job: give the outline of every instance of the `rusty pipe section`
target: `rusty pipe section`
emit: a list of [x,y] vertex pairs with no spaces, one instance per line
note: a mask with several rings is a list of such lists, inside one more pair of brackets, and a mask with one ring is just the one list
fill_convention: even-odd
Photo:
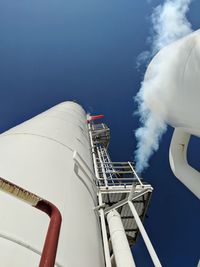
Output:
[[46,200],[43,199],[35,194],[24,189],[0,177],[0,190],[11,195],[11,196],[15,197],[40,210],[45,213],[50,217],[50,221],[45,241],[43,248],[39,265],[39,267],[54,267],[56,256],[59,237],[61,224],[62,220],[61,214],[57,207],[50,202]]

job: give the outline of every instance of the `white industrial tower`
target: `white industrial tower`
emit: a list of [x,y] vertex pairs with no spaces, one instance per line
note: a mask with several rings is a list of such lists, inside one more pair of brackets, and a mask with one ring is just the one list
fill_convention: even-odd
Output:
[[44,267],[112,267],[129,267],[136,266],[130,248],[136,241],[140,233],[156,267],[161,265],[144,228],[142,223],[148,206],[153,188],[137,176],[132,162],[112,162],[108,153],[108,147],[110,136],[110,129],[104,123],[96,124],[92,121],[95,117],[87,115],[79,104],[72,102],[64,102],[0,135],[0,189],[8,194],[0,193],[1,216],[0,225],[0,265],[4,267],[33,267],[37,266]]

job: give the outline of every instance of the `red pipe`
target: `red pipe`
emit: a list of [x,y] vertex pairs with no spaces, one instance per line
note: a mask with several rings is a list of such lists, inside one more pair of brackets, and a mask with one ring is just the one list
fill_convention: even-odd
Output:
[[104,115],[93,115],[95,116],[88,115],[88,117],[87,122],[88,122],[100,119],[104,118]]
[[104,118],[104,115],[94,115],[96,116],[91,116],[91,120],[93,120],[91,121]]
[[0,177],[0,190],[1,190],[21,200],[26,201],[34,207],[44,212],[50,217],[50,221],[45,241],[43,248],[39,265],[39,267],[54,267],[56,256],[59,237],[60,230],[62,219],[61,214],[57,207],[50,202],[46,200],[44,200],[38,196],[4,179]]
[[50,221],[43,249],[41,256],[39,267],[54,267],[58,243],[60,230],[61,224],[62,219],[61,214],[57,207],[55,206],[51,203],[45,200],[40,200],[35,207],[49,215],[50,219]]

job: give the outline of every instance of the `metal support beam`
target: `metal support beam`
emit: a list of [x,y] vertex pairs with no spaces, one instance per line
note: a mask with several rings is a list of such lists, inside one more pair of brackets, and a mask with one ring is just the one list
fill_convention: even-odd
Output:
[[128,204],[131,210],[138,227],[140,231],[141,235],[142,236],[149,253],[153,262],[155,267],[162,267],[162,266],[154,249],[150,240],[144,227],[136,210],[132,202],[130,201],[128,201]]
[[[105,208],[105,214],[109,213],[111,210],[116,209],[120,207],[125,205],[129,201],[129,197],[127,198],[126,198],[120,201],[115,204],[114,203],[111,207]],[[133,196],[132,194],[132,198],[131,200],[137,199],[138,198],[149,192],[151,192],[151,190],[149,189],[145,189],[141,190],[141,192],[136,192]]]

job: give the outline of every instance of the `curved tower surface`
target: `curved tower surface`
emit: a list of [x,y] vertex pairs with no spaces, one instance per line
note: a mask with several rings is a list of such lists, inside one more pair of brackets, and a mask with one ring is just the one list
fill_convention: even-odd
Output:
[[148,85],[148,89],[145,94],[145,105],[157,116],[167,123],[174,127],[175,129],[171,143],[169,156],[171,168],[177,178],[195,194],[200,199],[200,173],[187,163],[187,149],[191,134],[200,137],[200,118],[199,113],[200,85],[200,29],[191,34],[163,48],[153,59],[149,65],[145,75],[145,79],[144,83]]
[[[30,120],[19,125],[0,135],[0,176],[54,203],[59,209],[62,215],[62,223],[59,241],[56,261],[58,266],[74,266],[100,267],[104,266],[104,261],[98,215],[92,210],[97,204],[97,196],[96,189],[91,182],[93,178],[90,174],[86,176],[85,172],[77,167],[73,159],[74,150],[76,150],[83,159],[89,168],[93,169],[85,111],[77,104],[73,102],[64,102],[54,107]],[[0,226],[0,246],[1,256],[0,265],[6,267],[14,266],[27,267],[38,266],[43,245],[48,227],[49,221],[47,215],[25,203],[1,192],[0,195],[1,215]]]
[[102,118],[103,115],[93,116],[87,115],[81,106],[73,102],[64,102],[21,124],[0,135],[0,191],[0,201],[2,217],[0,221],[0,248],[1,254],[0,265],[6,267],[14,266],[19,267],[52,267],[56,266],[61,267],[136,267],[131,251],[130,246],[134,245],[140,232],[156,267],[160,267],[161,265],[142,223],[146,212],[153,188],[138,177],[131,162],[112,162],[107,150],[110,136],[110,129],[103,123],[95,124],[93,120]]

